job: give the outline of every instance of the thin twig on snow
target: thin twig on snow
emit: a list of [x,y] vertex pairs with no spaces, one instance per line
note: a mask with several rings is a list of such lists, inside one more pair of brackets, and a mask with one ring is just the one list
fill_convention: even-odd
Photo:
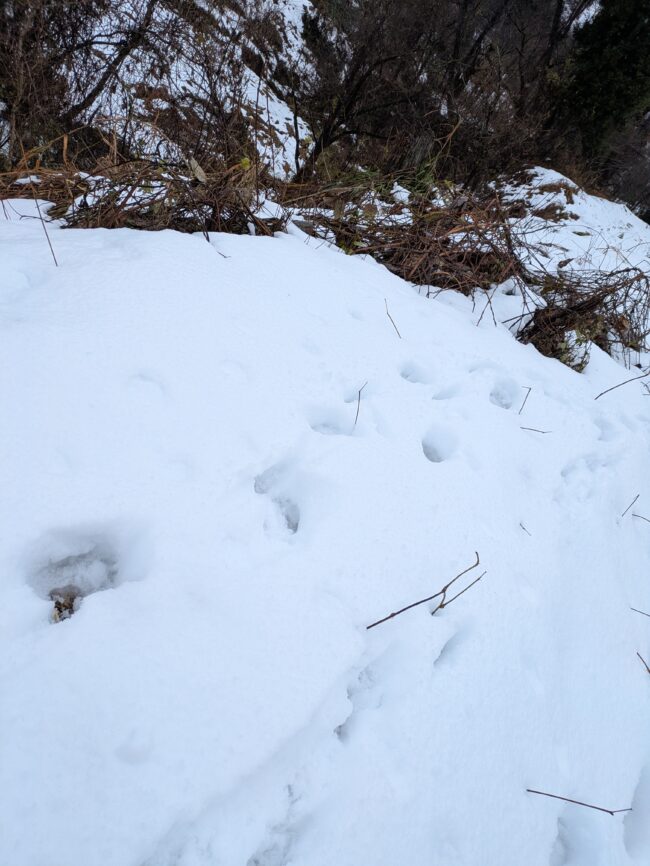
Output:
[[453,578],[440,590],[434,594],[406,606],[374,622],[366,627],[367,631],[411,609],[440,597],[441,601],[431,613],[435,614],[438,610],[442,609],[458,598],[480,580],[485,575],[485,571],[471,582],[470,584],[451,598],[447,599],[447,593],[450,587],[458,580],[466,574],[478,567],[480,560],[478,552],[476,552],[476,561],[470,566],[462,571]]
[[526,789],[527,792],[561,800],[567,802],[610,814],[612,816],[618,813],[632,811],[631,807],[624,809],[619,809],[613,810],[597,806],[573,799],[553,794],[532,789]]

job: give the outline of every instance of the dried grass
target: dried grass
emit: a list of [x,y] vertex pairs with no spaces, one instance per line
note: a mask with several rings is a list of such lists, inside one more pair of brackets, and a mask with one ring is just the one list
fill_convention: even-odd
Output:
[[221,231],[235,233],[255,232],[269,235],[285,226],[282,218],[264,219],[257,214],[260,197],[260,180],[256,166],[244,159],[232,166],[213,164],[205,171],[192,159],[180,162],[147,158],[132,160],[121,159],[115,151],[97,162],[92,172],[85,172],[68,162],[57,168],[45,168],[40,165],[40,149],[25,153],[19,165],[10,171],[0,173],[0,200],[10,198],[37,198],[51,203],[46,212],[49,217],[61,219],[66,227],[89,228],[131,228],[151,230],[173,229],[184,232],[200,232]]
[[[212,165],[206,172],[192,160],[176,164],[154,160],[120,161],[115,151],[89,175],[68,164],[56,169],[40,167],[37,151],[27,154],[18,168],[0,175],[0,198],[37,198],[52,203],[46,212],[69,228],[126,227],[149,230],[173,229],[185,232],[221,232],[269,234],[284,229],[288,216],[312,235],[333,241],[350,255],[370,255],[405,280],[426,288],[427,297],[449,288],[471,297],[483,292],[488,310],[494,288],[510,280],[518,287],[526,311],[510,323],[513,333],[522,341],[580,371],[585,367],[593,343],[630,364],[646,346],[650,313],[650,277],[632,266],[612,272],[561,269],[557,273],[543,268],[527,229],[513,235],[513,219],[520,221],[522,202],[503,204],[495,191],[483,197],[450,190],[446,201],[432,202],[428,197],[411,196],[409,203],[397,202],[390,193],[396,178],[366,178],[345,184],[282,184],[265,176],[264,187],[256,167],[243,160],[231,167]],[[260,217],[259,204],[271,187],[272,198],[284,204],[284,217]]]

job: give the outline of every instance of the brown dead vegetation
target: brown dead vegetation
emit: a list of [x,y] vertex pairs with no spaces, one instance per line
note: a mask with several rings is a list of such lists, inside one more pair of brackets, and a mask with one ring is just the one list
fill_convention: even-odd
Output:
[[[509,325],[518,339],[578,370],[584,370],[592,344],[625,359],[629,365],[645,347],[650,306],[650,279],[635,267],[610,273],[569,269],[570,258],[559,263],[557,270],[544,269],[539,257],[528,255],[535,246],[525,228],[526,217],[555,221],[569,217],[560,204],[552,203],[553,212],[544,216],[521,200],[504,202],[495,190],[481,195],[449,187],[444,197],[412,193],[407,201],[396,200],[392,192],[396,178],[369,177],[347,184],[283,184],[258,171],[258,167],[244,158],[231,166],[212,164],[206,171],[192,159],[175,164],[152,160],[121,160],[116,152],[98,162],[95,172],[87,174],[71,166],[51,170],[40,166],[37,152],[29,152],[16,170],[0,174],[0,198],[33,198],[50,202],[43,212],[69,228],[130,228],[208,233],[215,231],[270,235],[284,228],[288,219],[313,236],[333,242],[350,255],[370,255],[400,277],[425,289],[427,297],[450,289],[476,299],[482,292],[488,310],[494,289],[507,282],[522,296],[524,313]],[[281,204],[265,217],[260,206],[267,196]]]
[[536,310],[518,330],[518,337],[522,342],[533,344],[542,354],[555,358],[580,371],[586,366],[592,344],[611,354],[624,358],[629,366],[633,361],[634,354],[643,351],[646,345],[650,312],[650,278],[638,268],[627,267],[614,272],[588,271],[567,271],[557,274],[547,273],[530,281],[538,283],[538,291],[547,305]]

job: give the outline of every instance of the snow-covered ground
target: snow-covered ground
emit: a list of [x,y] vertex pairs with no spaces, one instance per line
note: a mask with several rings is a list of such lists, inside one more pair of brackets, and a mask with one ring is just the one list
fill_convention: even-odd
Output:
[[[573,271],[583,269],[612,271],[633,266],[650,272],[650,228],[627,207],[598,196],[588,194],[558,172],[539,167],[530,173],[530,181],[517,185],[508,184],[503,191],[505,200],[519,200],[525,202],[527,213],[522,219],[512,221],[514,231],[528,242],[532,248],[529,263],[532,270],[566,269]],[[552,219],[543,218],[550,210]]]
[[[0,220],[0,477],[2,481],[0,559],[0,865],[5,866],[624,866],[650,863],[650,677],[636,653],[650,661],[650,619],[630,608],[650,612],[650,524],[650,477],[650,400],[640,381],[593,398],[632,375],[595,348],[582,375],[521,345],[466,299],[444,295],[429,301],[373,261],[349,257],[292,229],[274,238],[182,234],[48,228],[59,266],[55,267],[40,223],[31,204],[17,201]],[[426,603],[368,631],[366,625],[437,590],[476,559],[481,565],[459,582],[459,589],[485,569],[483,579],[433,618]],[[65,596],[71,584],[84,596],[71,617],[54,623],[52,593]],[[650,241],[650,229],[612,204],[612,220],[635,222],[629,230]],[[526,791],[540,790],[624,813],[612,815]]]

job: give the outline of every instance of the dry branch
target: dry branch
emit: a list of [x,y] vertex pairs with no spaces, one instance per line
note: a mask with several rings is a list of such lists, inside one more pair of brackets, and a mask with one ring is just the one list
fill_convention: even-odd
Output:
[[639,498],[641,494],[637,494],[630,504],[629,505],[622,514],[621,517],[624,517]]
[[393,326],[399,338],[402,339],[402,337],[399,330],[398,329],[396,324],[389,311],[387,303],[387,301],[385,298],[385,303],[386,311],[387,315]]
[[613,816],[619,813],[632,811],[631,807],[624,809],[613,810],[605,808],[562,796],[540,791],[532,789],[526,789],[527,792],[561,800],[570,803],[599,811],[604,812]]
[[354,422],[353,429],[356,428],[360,411],[361,396],[363,391],[368,383],[367,381],[358,389],[356,413]]
[[637,652],[636,654],[644,666],[647,673],[650,675],[650,668],[647,663],[645,659],[641,656],[641,654]]
[[596,400],[608,393],[626,384],[646,378],[650,375],[650,370],[641,375],[633,377],[615,385],[598,394],[594,399]]
[[532,387],[526,386],[525,386],[527,390],[527,393],[519,410],[518,415],[521,415],[529,398],[532,391]]
[[479,555],[476,551],[476,561],[470,566],[462,571],[454,577],[440,590],[432,595],[410,604],[374,622],[366,627],[367,631],[413,608],[431,601],[437,598],[441,598],[440,602],[431,613],[433,615],[439,610],[445,607],[458,598],[479,581],[485,575],[485,571],[472,581],[463,589],[450,598],[447,598],[447,593],[451,586],[455,584],[459,579],[471,571],[477,568],[480,563]]

